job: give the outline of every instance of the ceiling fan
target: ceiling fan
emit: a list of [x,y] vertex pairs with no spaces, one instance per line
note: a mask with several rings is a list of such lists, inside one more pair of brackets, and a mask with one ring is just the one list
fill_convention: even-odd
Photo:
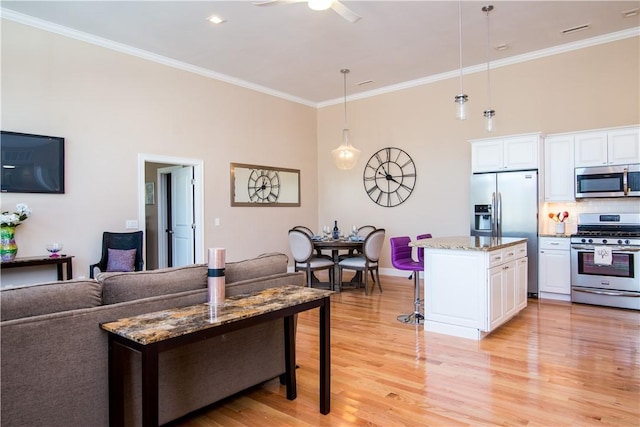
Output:
[[354,23],[361,19],[361,16],[357,15],[338,0],[266,0],[264,1],[256,1],[252,3],[257,6],[269,6],[283,4],[307,2],[309,7],[314,10],[325,10],[330,8],[347,20]]

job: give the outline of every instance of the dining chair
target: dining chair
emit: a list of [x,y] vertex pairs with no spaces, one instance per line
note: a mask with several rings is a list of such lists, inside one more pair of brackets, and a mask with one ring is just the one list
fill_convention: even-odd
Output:
[[362,272],[362,276],[364,280],[365,294],[368,295],[368,281],[367,272],[372,272],[372,278],[375,271],[376,279],[373,280],[375,284],[376,280],[381,293],[382,289],[380,282],[378,266],[385,235],[385,229],[377,229],[366,237],[363,246],[363,253],[343,259],[338,264],[338,279],[340,290],[342,287],[342,275],[344,269]]
[[329,256],[314,254],[314,247],[310,236],[306,233],[298,229],[291,229],[288,233],[291,252],[295,262],[295,271],[306,271],[307,286],[312,288],[312,279],[314,271],[325,270],[329,270],[330,287],[333,291],[335,282],[333,273],[334,267],[334,262]]
[[314,236],[314,232],[309,228],[305,226],[297,225],[299,226],[295,226],[291,229],[295,230],[299,230],[302,231],[308,235],[309,237],[313,237]]
[[367,235],[376,230],[376,227],[371,225],[365,225],[358,228],[356,234],[358,236],[365,238]]
[[420,324],[424,323],[424,317],[420,311],[419,284],[420,271],[424,269],[424,261],[415,261],[412,257],[412,247],[408,245],[411,241],[409,236],[390,237],[391,257],[392,264],[396,269],[413,272],[414,286],[414,312],[410,314],[405,314],[397,316],[398,320],[403,323]]

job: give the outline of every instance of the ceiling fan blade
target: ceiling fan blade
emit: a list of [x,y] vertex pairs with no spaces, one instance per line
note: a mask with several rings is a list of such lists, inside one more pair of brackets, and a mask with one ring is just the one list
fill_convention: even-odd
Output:
[[252,2],[254,4],[252,5],[261,6],[271,6],[283,4],[297,3],[301,2],[305,2],[308,0],[266,0],[262,1],[256,1]]
[[331,10],[332,9],[344,18],[352,23],[359,21],[362,17],[356,14],[339,1],[338,0],[334,0],[331,6]]

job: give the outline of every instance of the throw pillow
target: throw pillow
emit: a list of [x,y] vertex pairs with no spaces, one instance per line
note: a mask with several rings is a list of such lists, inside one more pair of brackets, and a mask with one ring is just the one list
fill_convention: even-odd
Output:
[[108,248],[107,272],[129,272],[135,270],[135,265],[136,249],[123,250],[115,249]]

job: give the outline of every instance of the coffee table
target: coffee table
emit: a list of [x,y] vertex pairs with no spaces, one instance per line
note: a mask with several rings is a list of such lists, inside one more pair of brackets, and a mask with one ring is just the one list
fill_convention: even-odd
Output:
[[159,353],[173,348],[245,328],[260,323],[280,318],[284,319],[285,374],[286,396],[289,401],[297,397],[295,365],[295,343],[294,314],[319,307],[320,368],[319,372],[320,414],[330,413],[330,299],[331,291],[295,286],[280,286],[254,293],[230,297],[220,306],[201,304],[141,315],[101,324],[101,328],[109,333],[109,398],[110,426],[120,426],[124,424],[124,403],[123,399],[124,377],[124,357],[127,351],[137,351],[141,353],[142,375],[142,426],[158,426],[158,387]]

